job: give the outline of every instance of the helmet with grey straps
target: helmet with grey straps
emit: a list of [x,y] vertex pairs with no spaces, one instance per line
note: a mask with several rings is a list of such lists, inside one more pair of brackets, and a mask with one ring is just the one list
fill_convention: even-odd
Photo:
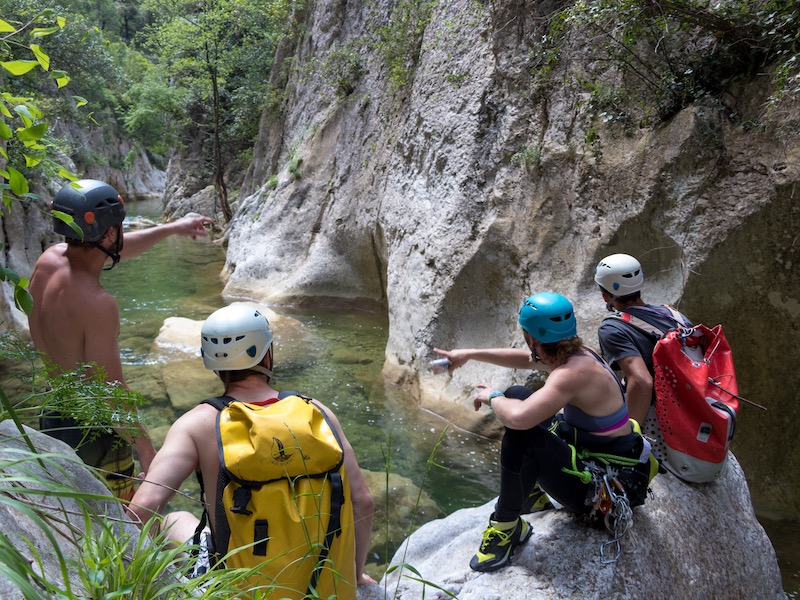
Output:
[[272,376],[272,371],[261,364],[272,344],[273,334],[267,319],[255,306],[244,304],[233,304],[217,310],[208,317],[201,328],[201,353],[204,366],[208,369],[216,371],[253,370]]
[[562,295],[552,292],[543,292],[528,297],[522,304],[519,314],[519,324],[526,332],[541,343],[552,343],[577,336],[577,325],[573,307],[569,300]]
[[626,296],[642,290],[644,281],[644,276],[640,262],[635,258],[627,254],[613,254],[602,259],[597,265],[594,278],[596,283],[609,293],[616,297]]
[[98,242],[110,227],[121,225],[126,215],[124,203],[117,190],[105,182],[87,179],[65,185],[54,196],[51,208],[71,216],[82,233],[82,237],[64,221],[55,216],[53,218],[54,231],[70,239],[92,242]]

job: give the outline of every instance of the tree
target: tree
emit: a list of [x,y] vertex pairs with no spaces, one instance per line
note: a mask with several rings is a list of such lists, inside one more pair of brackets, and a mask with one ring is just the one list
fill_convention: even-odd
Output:
[[230,134],[234,131],[248,130],[245,122],[256,123],[258,118],[258,98],[265,96],[275,47],[296,3],[289,0],[207,0],[167,3],[162,0],[150,0],[146,5],[155,20],[155,25],[146,31],[148,44],[156,53],[176,85],[188,88],[186,114],[196,115],[197,125],[208,132],[214,184],[220,206],[226,221],[232,217],[225,178],[226,161],[253,140]]

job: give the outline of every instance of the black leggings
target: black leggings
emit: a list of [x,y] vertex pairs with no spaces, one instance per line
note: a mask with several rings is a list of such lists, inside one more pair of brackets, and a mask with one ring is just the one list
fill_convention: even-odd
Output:
[[[518,430],[506,429],[501,446],[501,466],[500,493],[495,509],[495,521],[511,521],[516,519],[536,483],[555,500],[569,510],[576,513],[588,513],[593,507],[586,504],[587,496],[590,501],[595,491],[594,482],[583,483],[577,475],[566,473],[563,469],[585,471],[585,462],[577,457],[573,466],[573,447],[560,437],[549,430],[555,419],[550,419],[528,430]],[[637,453],[636,442],[642,438],[632,433],[630,439],[608,438],[618,447],[620,441],[629,446],[624,453],[629,456]],[[525,399],[533,392],[525,386],[514,386],[505,391],[505,397]],[[647,464],[641,464],[634,468],[646,478]]]

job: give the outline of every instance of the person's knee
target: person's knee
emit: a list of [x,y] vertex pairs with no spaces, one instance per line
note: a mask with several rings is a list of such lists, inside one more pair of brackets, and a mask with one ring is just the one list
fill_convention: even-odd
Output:
[[166,514],[163,518],[161,527],[168,539],[177,543],[184,543],[192,540],[196,529],[200,521],[196,516],[187,511],[178,511]]
[[508,398],[512,398],[522,400],[527,399],[533,392],[529,387],[521,385],[514,385],[516,386],[511,386],[505,390],[503,395]]

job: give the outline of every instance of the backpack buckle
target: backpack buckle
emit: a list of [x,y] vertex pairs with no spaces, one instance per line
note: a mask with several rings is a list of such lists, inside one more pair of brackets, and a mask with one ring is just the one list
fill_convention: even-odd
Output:
[[234,491],[233,498],[233,505],[230,509],[231,512],[236,514],[251,515],[253,513],[246,508],[252,498],[252,490],[246,487],[242,487]]

